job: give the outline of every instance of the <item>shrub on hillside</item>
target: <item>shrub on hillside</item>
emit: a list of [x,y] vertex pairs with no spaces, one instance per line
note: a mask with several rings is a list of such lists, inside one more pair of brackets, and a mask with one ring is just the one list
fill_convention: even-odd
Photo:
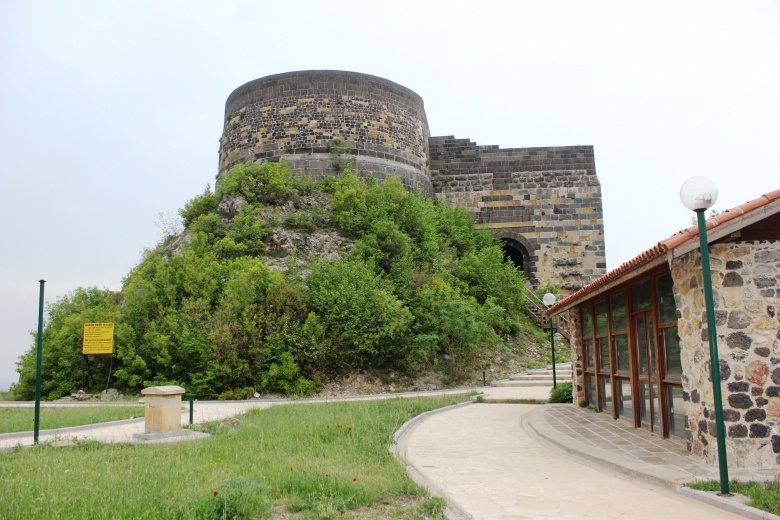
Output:
[[348,367],[362,368],[388,366],[398,357],[403,346],[412,320],[412,314],[395,296],[386,282],[365,262],[358,260],[341,260],[332,262],[322,262],[316,265],[306,282],[309,288],[309,301],[312,309],[329,334],[320,340],[330,344],[323,362],[333,368],[340,369]]
[[[138,392],[147,385],[181,384],[192,398],[238,395],[253,387],[270,392],[311,393],[321,381],[350,369],[375,369],[408,372],[426,368],[445,371],[453,382],[472,373],[482,355],[518,327],[523,304],[524,276],[505,260],[496,239],[489,231],[477,229],[467,211],[427,199],[421,192],[408,192],[395,177],[381,183],[360,180],[348,163],[341,175],[316,182],[292,175],[285,162],[239,165],[220,176],[214,194],[209,189],[187,202],[180,213],[187,228],[180,240],[165,242],[145,252],[142,260],[125,278],[121,292],[80,289],[50,306],[45,331],[44,398],[52,399],[80,389],[99,391],[111,372],[111,384],[124,393]],[[295,256],[288,261],[289,272],[271,271],[262,255],[277,256],[288,254],[280,250],[267,251],[269,239],[280,224],[301,234],[324,233],[350,237],[334,262]],[[116,355],[90,358],[92,379],[83,378],[80,336],[84,321],[115,321]],[[15,395],[31,397],[35,354],[33,345],[19,363],[22,380],[15,388]],[[231,210],[231,219],[216,210],[225,195],[242,204]]]

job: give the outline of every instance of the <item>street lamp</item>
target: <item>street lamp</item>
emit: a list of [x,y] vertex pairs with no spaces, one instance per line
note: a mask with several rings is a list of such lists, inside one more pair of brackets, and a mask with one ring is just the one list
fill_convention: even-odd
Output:
[[712,278],[710,265],[705,213],[717,200],[718,192],[716,186],[710,179],[700,176],[696,176],[685,181],[680,190],[680,198],[684,206],[696,213],[699,231],[701,262],[702,266],[710,353],[711,374],[712,378],[718,449],[718,458],[720,474],[721,495],[729,495],[728,469],[726,456],[725,433],[721,392],[718,346],[712,287]]
[[[549,319],[550,332],[550,337],[552,356],[552,360],[553,378],[554,388],[557,388],[556,367],[554,344],[554,334],[553,317],[551,316],[547,319]],[[555,295],[551,293],[546,293],[543,297],[542,302],[549,308],[555,303],[556,299]]]

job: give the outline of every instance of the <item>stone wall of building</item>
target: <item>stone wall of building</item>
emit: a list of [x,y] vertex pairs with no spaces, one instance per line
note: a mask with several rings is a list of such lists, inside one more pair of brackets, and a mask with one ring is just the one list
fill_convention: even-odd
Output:
[[[726,448],[729,466],[736,467],[776,468],[780,465],[780,315],[780,241],[756,241],[721,244],[711,246],[711,268],[715,304],[724,414],[727,435]],[[690,434],[688,445],[690,452],[717,465],[717,445],[707,326],[703,291],[700,254],[698,250],[686,254],[674,262],[672,273],[678,310],[683,370],[683,384]]]
[[311,165],[317,174],[337,173],[339,168],[334,165],[334,156],[354,156],[361,167],[355,170],[376,173],[387,171],[388,164],[392,163],[398,176],[409,186],[422,184],[426,191],[431,190],[427,172],[429,131],[422,98],[412,91],[385,79],[359,73],[336,71],[303,71],[273,75],[255,80],[239,87],[228,98],[225,111],[225,124],[220,144],[219,173],[223,172],[239,162],[285,158],[294,173]]
[[574,292],[606,273],[602,204],[600,184],[596,175],[593,146],[585,146],[501,149],[497,146],[478,146],[469,140],[447,136],[430,138],[430,166],[433,189],[441,200],[464,207],[475,217],[478,224],[498,231],[503,238],[516,241],[527,250],[529,263],[525,270],[533,285],[550,281],[561,284],[566,292]]

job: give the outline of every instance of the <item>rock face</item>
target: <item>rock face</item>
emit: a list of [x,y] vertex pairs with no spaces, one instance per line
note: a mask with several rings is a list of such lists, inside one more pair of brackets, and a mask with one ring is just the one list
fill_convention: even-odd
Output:
[[[290,201],[281,207],[271,208],[262,217],[269,222],[276,222],[273,232],[265,241],[267,248],[267,254],[262,260],[271,270],[284,271],[304,265],[306,261],[315,258],[334,260],[342,257],[352,249],[353,243],[333,230],[323,229],[329,222],[329,199],[320,193],[317,197],[311,196],[302,197],[294,203]],[[284,222],[295,222],[295,216],[307,214],[313,209],[319,210],[320,225],[305,229],[296,228]]]
[[240,196],[225,195],[222,198],[217,208],[217,212],[222,218],[231,219],[238,215],[242,204],[245,202],[245,198]]
[[[776,468],[780,467],[780,321],[777,310],[780,305],[780,241],[756,241],[711,245],[711,271],[717,320],[717,339],[723,381],[721,387],[727,432],[726,448],[729,467]],[[717,462],[717,441],[714,428],[707,428],[705,418],[714,419],[713,394],[709,368],[709,348],[706,318],[702,290],[701,260],[698,250],[682,256],[673,266],[674,289],[681,317],[679,324],[683,370],[684,391],[688,394],[700,389],[701,400],[688,399],[686,406],[691,436],[688,445],[690,451],[703,457],[714,466]]]

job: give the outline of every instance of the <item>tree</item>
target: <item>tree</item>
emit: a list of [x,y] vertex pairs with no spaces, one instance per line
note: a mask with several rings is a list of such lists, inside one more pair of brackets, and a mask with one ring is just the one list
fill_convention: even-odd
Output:
[[[84,323],[116,322],[123,294],[106,289],[78,288],[46,306],[47,319],[43,332],[41,395],[43,399],[54,399],[74,393],[80,389],[99,392],[107,381],[111,359],[110,355],[89,355],[91,374],[87,371],[86,362],[82,354]],[[16,399],[27,400],[34,399],[36,378],[37,332],[33,332],[33,346],[20,359],[16,366],[21,380],[10,389]],[[115,327],[115,336],[121,338],[127,334],[127,330],[120,325]]]

